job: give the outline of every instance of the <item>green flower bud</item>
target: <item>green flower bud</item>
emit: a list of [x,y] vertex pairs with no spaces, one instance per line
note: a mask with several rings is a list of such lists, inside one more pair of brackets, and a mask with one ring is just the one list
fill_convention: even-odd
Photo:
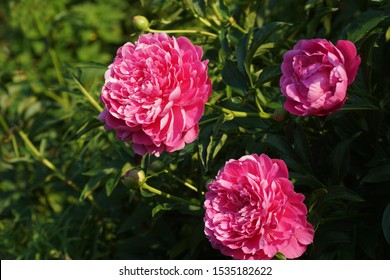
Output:
[[277,108],[274,112],[273,115],[273,119],[277,121],[281,122],[287,119],[289,115],[289,114],[282,106],[281,108]]
[[151,162],[149,166],[149,169],[154,172],[156,173],[160,172],[165,169],[165,165],[162,161],[158,160],[154,160],[156,161]]
[[144,31],[148,30],[149,26],[149,22],[147,18],[143,16],[138,15],[133,17],[133,24],[134,28],[138,31]]
[[144,171],[141,169],[138,168],[134,168],[129,170],[124,174],[122,181],[124,185],[130,188],[136,189],[142,187],[142,185],[144,185],[146,181],[146,177]]

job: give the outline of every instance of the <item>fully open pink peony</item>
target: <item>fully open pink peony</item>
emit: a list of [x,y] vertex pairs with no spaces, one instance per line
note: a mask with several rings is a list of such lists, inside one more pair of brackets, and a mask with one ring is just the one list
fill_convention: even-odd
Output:
[[286,110],[293,114],[300,116],[314,115],[321,116],[331,114],[342,107],[346,99],[347,86],[353,82],[357,73],[361,59],[357,54],[355,46],[352,42],[344,40],[340,40],[335,47],[331,42],[324,39],[313,39],[311,40],[301,40],[294,46],[293,50],[288,51],[283,55],[284,60],[281,66],[283,75],[280,80],[281,91],[286,98],[284,106]]
[[198,134],[198,123],[204,111],[204,105],[211,93],[212,88],[210,79],[207,74],[208,66],[208,61],[201,61],[202,55],[201,47],[195,46],[185,37],[174,38],[163,33],[141,35],[135,44],[127,43],[118,49],[115,59],[106,72],[105,77],[105,83],[101,93],[101,101],[107,106],[98,118],[105,123],[106,130],[115,129],[117,138],[124,141],[131,141],[133,150],[138,154],[152,153],[158,156],[164,151],[172,152],[183,148],[186,144],[194,141]]
[[314,234],[313,226],[307,222],[307,208],[303,202],[304,195],[295,192],[293,184],[288,180],[288,170],[283,160],[271,159],[266,155],[254,155],[242,156],[239,160],[229,160],[219,172],[215,180],[208,184],[204,206],[206,211],[204,219],[205,225],[205,233],[214,248],[218,249],[224,254],[235,259],[272,259],[278,251],[288,258],[296,258],[301,256],[305,251],[308,244],[312,243]]

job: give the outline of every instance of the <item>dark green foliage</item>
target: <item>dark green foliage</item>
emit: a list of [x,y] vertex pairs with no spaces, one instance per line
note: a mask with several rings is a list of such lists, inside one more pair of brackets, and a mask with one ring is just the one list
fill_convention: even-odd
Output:
[[[7,259],[218,259],[226,258],[211,247],[203,232],[203,200],[207,182],[214,177],[227,160],[253,153],[267,153],[270,157],[284,159],[297,191],[305,193],[310,221],[316,229],[314,242],[302,257],[308,259],[390,259],[390,6],[387,1],[352,0],[280,1],[187,0],[179,1],[149,0],[133,1],[111,0],[83,1],[61,0],[9,0],[0,2],[0,214],[0,258]],[[132,25],[132,18],[137,15],[145,16],[154,30],[197,30],[207,33],[199,34],[179,32],[173,36],[188,36],[194,44],[201,45],[209,62],[209,74],[213,83],[213,92],[200,123],[200,134],[197,140],[180,151],[171,154],[165,153],[159,158],[152,156],[139,157],[132,152],[131,143],[117,142],[113,132],[106,131],[97,119],[100,91],[104,82],[104,72],[114,57],[118,47],[128,41],[135,41],[139,35]],[[334,43],[343,38],[354,42],[363,61],[354,84],[349,87],[347,101],[341,110],[326,117],[306,117],[286,116],[279,121],[266,117],[282,107],[283,99],[279,90],[280,64],[284,53],[302,38],[326,38]],[[122,182],[123,173],[134,167],[142,168],[146,173],[148,185],[186,201],[168,199],[147,190],[128,189]],[[233,115],[231,111],[246,113],[246,117]],[[159,170],[152,167],[158,159]],[[97,107],[87,98],[97,100]]]

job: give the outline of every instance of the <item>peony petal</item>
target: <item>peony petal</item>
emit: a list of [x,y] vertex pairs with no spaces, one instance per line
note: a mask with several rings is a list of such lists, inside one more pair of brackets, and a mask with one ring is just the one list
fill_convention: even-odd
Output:
[[184,138],[185,143],[191,143],[196,140],[197,137],[199,132],[199,128],[197,124],[185,133]]
[[205,233],[213,247],[225,254],[236,259],[272,259],[277,252],[282,252],[289,258],[299,257],[306,250],[306,246],[312,242],[314,234],[313,227],[306,221],[307,209],[303,201],[305,196],[295,192],[292,183],[287,179],[288,174],[287,165],[280,159],[271,159],[265,154],[258,155],[253,154],[244,156],[237,160],[229,160],[218,173],[214,181],[208,184],[204,202],[205,214],[204,218],[205,226]]
[[280,250],[280,254],[281,252],[286,258],[291,259],[297,258],[301,256],[305,251],[306,249],[306,245],[300,244],[295,237],[292,237],[288,245]]
[[150,153],[159,155],[164,151],[172,152],[184,148],[185,144],[195,140],[198,133],[198,128],[197,124],[203,112],[204,104],[211,94],[212,88],[210,79],[207,73],[207,60],[201,61],[202,53],[201,47],[195,46],[186,37],[173,38],[164,33],[149,34],[141,34],[137,42],[125,44],[117,50],[117,54],[114,60],[109,66],[104,76],[105,80],[100,99],[106,106],[105,110],[99,115],[99,120],[105,123],[105,129],[114,129],[118,139],[124,141],[133,141],[133,150],[139,154]]
[[346,86],[352,83],[355,78],[360,62],[360,57],[356,54],[356,49],[352,42],[340,40],[335,47],[331,42],[324,39],[299,40],[292,50],[286,52],[283,57],[282,68],[282,75],[279,82],[282,94],[286,97],[284,108],[289,112],[296,115],[301,116],[315,115],[322,116],[330,114],[340,109],[343,105],[346,99]]
[[336,46],[340,51],[343,54],[345,61],[344,65],[345,67],[348,79],[348,85],[353,83],[357,73],[361,60],[360,56],[357,55],[356,47],[355,46],[352,42],[345,40],[339,40],[336,45]]

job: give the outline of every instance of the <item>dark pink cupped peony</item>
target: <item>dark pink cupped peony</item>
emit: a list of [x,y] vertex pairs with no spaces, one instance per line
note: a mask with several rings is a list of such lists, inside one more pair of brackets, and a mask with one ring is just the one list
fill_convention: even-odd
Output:
[[224,254],[235,259],[272,259],[278,252],[290,259],[299,257],[305,252],[307,245],[313,242],[314,232],[312,225],[307,220],[307,208],[303,202],[304,195],[295,192],[293,184],[288,180],[288,170],[283,160],[271,159],[265,154],[259,155],[254,154],[241,157],[239,160],[229,160],[218,173],[215,180],[208,184],[204,205],[205,209],[205,233],[214,248],[218,249]]
[[361,60],[357,53],[355,46],[352,42],[345,40],[338,41],[336,46],[324,39],[313,39],[311,40],[301,40],[294,46],[293,50],[287,51],[283,57],[284,59],[281,66],[282,72],[282,76],[280,80],[281,91],[286,98],[284,105],[285,109],[291,113],[300,116],[304,116],[311,115],[322,116],[330,114],[340,109],[343,105],[347,96],[347,86],[353,82],[357,73]]
[[158,156],[164,151],[172,152],[183,148],[186,144],[194,141],[198,134],[198,123],[204,111],[204,105],[211,93],[212,87],[210,79],[207,73],[208,67],[208,61],[201,61],[202,55],[201,47],[195,46],[185,37],[173,38],[164,33],[141,35],[135,44],[127,43],[118,49],[115,59],[106,72],[105,77],[105,83],[101,93],[101,101],[107,106],[98,118],[105,123],[106,130],[115,129],[118,140],[131,141],[133,149],[136,153],[141,155],[148,153]]

